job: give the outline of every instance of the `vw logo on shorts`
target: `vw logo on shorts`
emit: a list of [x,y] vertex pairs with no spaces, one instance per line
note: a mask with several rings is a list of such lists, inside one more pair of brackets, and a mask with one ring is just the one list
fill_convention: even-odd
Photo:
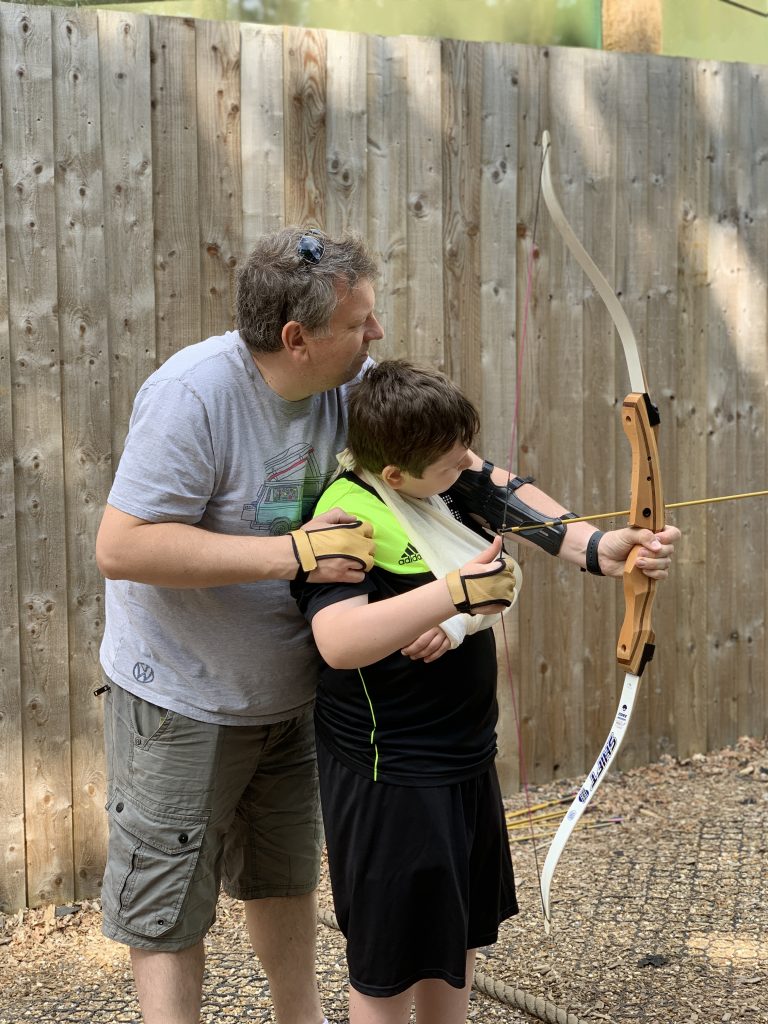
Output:
[[143,684],[148,684],[152,682],[154,678],[154,669],[149,665],[142,662],[136,662],[133,668],[133,675],[136,680]]

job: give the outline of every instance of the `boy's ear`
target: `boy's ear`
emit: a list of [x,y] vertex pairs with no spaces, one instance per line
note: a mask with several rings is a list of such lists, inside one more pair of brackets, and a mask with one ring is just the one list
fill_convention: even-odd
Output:
[[404,482],[403,474],[399,467],[388,465],[380,473],[381,479],[390,487],[395,490],[399,490],[402,486]]

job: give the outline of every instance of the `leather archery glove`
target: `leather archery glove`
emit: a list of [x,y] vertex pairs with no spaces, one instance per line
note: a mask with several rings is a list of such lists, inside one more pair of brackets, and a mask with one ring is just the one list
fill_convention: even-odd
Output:
[[464,574],[464,567],[453,571],[445,576],[451,598],[458,611],[471,614],[482,614],[487,607],[502,605],[509,608],[515,601],[517,584],[515,572],[515,562],[502,554],[500,557],[489,564],[487,571],[475,574]]
[[345,558],[357,563],[366,572],[372,568],[374,560],[373,528],[369,522],[358,520],[350,523],[339,524],[309,530],[301,529],[290,532],[295,557],[301,570],[309,572],[317,568],[319,559]]

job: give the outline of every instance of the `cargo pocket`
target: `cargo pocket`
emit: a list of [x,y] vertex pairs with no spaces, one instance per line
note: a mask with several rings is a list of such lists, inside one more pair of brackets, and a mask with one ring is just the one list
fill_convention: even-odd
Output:
[[164,935],[176,925],[198,860],[207,822],[207,815],[186,815],[181,811],[165,808],[147,808],[132,801],[117,788],[107,805],[109,816],[109,852],[102,897],[104,914],[125,929],[140,936],[155,937]]

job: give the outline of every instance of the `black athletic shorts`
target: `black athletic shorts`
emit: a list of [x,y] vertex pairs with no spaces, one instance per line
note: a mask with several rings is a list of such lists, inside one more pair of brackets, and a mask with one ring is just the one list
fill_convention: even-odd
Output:
[[411,787],[375,782],[348,769],[332,756],[317,736],[321,799],[334,902],[339,924],[347,940],[347,958],[351,986],[367,996],[394,997],[422,979],[441,979],[459,989],[465,985],[466,951],[496,942],[499,923],[518,912],[504,812],[495,767],[468,781],[443,786]]

